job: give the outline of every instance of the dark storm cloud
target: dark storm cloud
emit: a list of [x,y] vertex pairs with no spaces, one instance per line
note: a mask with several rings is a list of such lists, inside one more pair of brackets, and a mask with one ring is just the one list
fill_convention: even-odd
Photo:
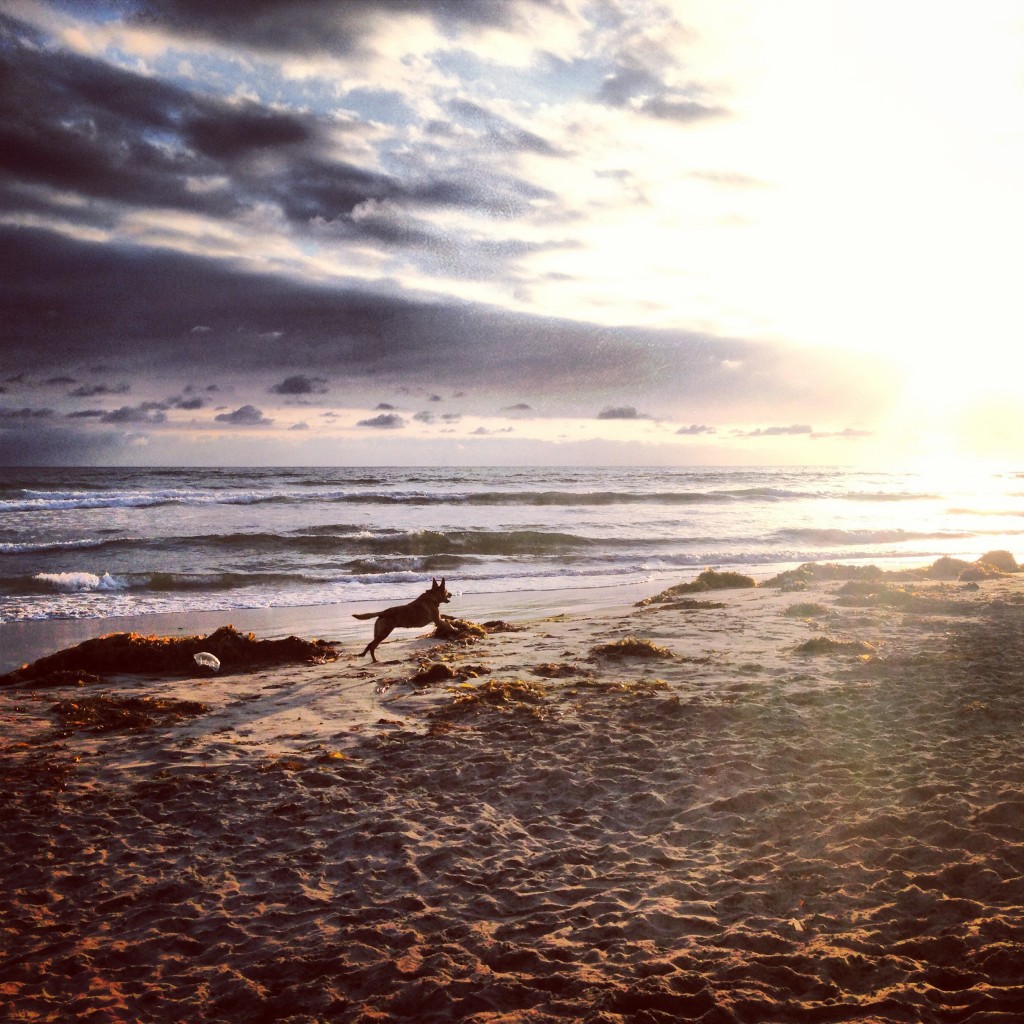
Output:
[[606,77],[598,93],[598,99],[611,106],[623,107],[629,104],[636,96],[661,90],[662,86],[658,77],[647,69],[636,67],[621,67]]
[[[416,217],[399,203],[390,202],[365,204],[348,215],[330,221],[319,217],[312,231],[333,241],[351,241],[374,244],[389,250],[403,250],[414,253],[421,266],[448,276],[476,278],[496,276],[503,268],[532,255],[578,248],[580,244],[567,240],[532,242],[514,238],[492,239],[471,236],[465,233],[458,237],[432,226],[425,220]],[[509,203],[503,200],[499,204],[509,211]]]
[[606,78],[598,94],[598,99],[609,106],[630,109],[658,119],[678,122],[684,124],[728,115],[726,108],[705,103],[679,90],[666,86],[658,75],[643,67],[624,67],[619,68]]
[[329,390],[327,379],[320,377],[311,377],[304,374],[291,375],[269,389],[271,393],[293,396],[300,395],[323,394]]
[[[333,139],[341,129],[332,124],[330,132],[312,113],[280,110],[251,101],[229,102],[68,52],[25,43],[23,27],[6,20],[4,61],[0,68],[0,206],[37,214],[55,212],[93,226],[111,226],[111,206],[94,204],[71,211],[38,187],[75,193],[112,204],[229,216],[261,204],[276,204],[299,230],[316,223],[335,224],[353,238],[366,237],[387,246],[436,247],[452,243],[436,230],[430,232],[407,215],[404,223],[378,216],[353,217],[358,207],[371,201],[409,208],[463,208],[503,217],[527,211],[532,200],[554,198],[551,192],[506,174],[482,175],[470,165],[438,175],[412,160],[404,179],[380,170],[368,170],[336,156]],[[508,126],[502,130],[508,143],[536,148],[541,142]],[[254,165],[250,156],[273,153],[276,161]],[[199,181],[216,182],[216,187],[196,188]],[[517,256],[494,251],[490,258]]]
[[[138,204],[227,212],[237,200],[188,188],[190,177],[230,173],[234,160],[257,150],[294,150],[301,144],[314,142],[317,130],[313,119],[267,109],[255,103],[233,104],[204,97],[166,83],[65,52],[33,51],[15,48],[0,81],[0,166],[10,177]],[[251,179],[241,175],[235,183],[239,192],[260,191]]]
[[370,428],[390,430],[402,428],[406,426],[406,422],[400,415],[393,413],[382,413],[375,417],[358,421],[357,426]]
[[683,124],[724,116],[728,113],[725,108],[707,105],[698,101],[677,96],[663,95],[645,99],[639,106],[640,112],[658,119],[672,121]]
[[86,385],[82,385],[69,392],[69,397],[81,398],[102,396],[107,395],[121,395],[130,392],[130,386],[126,383],[122,383],[114,386],[104,384]]
[[27,203],[24,194],[11,186],[17,183],[44,185],[117,202],[197,210],[225,210],[224,199],[189,190],[188,177],[216,172],[219,165],[185,148],[166,145],[168,140],[179,139],[182,126],[232,113],[226,105],[200,99],[160,80],[116,69],[101,62],[71,54],[27,47],[13,40],[8,27],[3,64],[0,68],[0,186],[0,203],[17,208]]
[[[194,381],[255,373],[332,378],[338,387],[367,379],[397,387],[487,390],[499,396],[511,388],[541,395],[579,394],[615,405],[614,392],[625,384],[674,401],[737,403],[756,400],[778,411],[799,398],[823,408],[857,405],[854,377],[831,358],[812,353],[689,332],[618,328],[511,313],[464,302],[422,301],[240,271],[212,260],[176,253],[92,245],[36,230],[0,228],[0,308],[5,314],[4,357],[13,374],[25,369],[44,374],[93,364],[98,354],[120,375],[187,372]],[[199,335],[191,331],[198,322],[210,328]]]
[[479,260],[505,261],[545,250],[565,247],[565,243],[525,243],[514,239],[491,242],[453,235],[416,216],[416,210],[445,208],[462,209],[504,219],[526,215],[535,200],[555,201],[556,196],[550,191],[515,178],[488,170],[485,174],[468,162],[463,172],[405,182],[388,175],[368,172],[353,166],[319,160],[295,161],[274,187],[272,197],[294,225],[309,225],[315,233],[330,233],[338,240],[368,240],[389,248],[440,251],[446,260],[458,259],[466,266],[479,266]]
[[0,408],[0,421],[18,421],[35,420],[48,418],[54,416],[54,410],[47,408],[34,408],[25,407],[21,408]]
[[501,0],[343,0],[250,0],[241,6],[234,0],[151,0],[135,19],[144,24],[163,24],[181,33],[277,53],[285,52],[344,56],[356,53],[370,24],[378,19],[397,28],[403,15],[431,16],[442,28],[471,24],[515,30],[526,26],[533,10],[546,7],[561,8],[557,0],[522,0],[518,3]]
[[123,450],[125,438],[120,432],[95,433],[88,431],[34,424],[31,428],[6,429],[0,423],[0,466],[56,466],[80,464],[107,464]]
[[[596,95],[598,101],[611,107],[628,110],[661,120],[685,124],[729,115],[727,108],[706,101],[707,90],[697,82],[681,86],[673,83],[678,77],[680,57],[680,43],[693,35],[676,20],[668,8],[655,8],[657,15],[648,26],[629,25],[626,12],[609,6],[608,13],[620,31],[618,47],[611,57],[609,68]],[[675,47],[664,40],[673,36],[677,41]]]
[[237,426],[259,426],[272,424],[273,420],[266,418],[261,410],[250,404],[246,404],[231,412],[215,415],[215,421]]
[[145,424],[152,425],[164,423],[166,419],[165,411],[167,406],[162,403],[147,402],[136,406],[122,406],[103,414],[100,421],[104,423],[125,424]]
[[405,198],[401,184],[396,178],[376,172],[370,172],[348,164],[330,162],[320,159],[306,159],[292,164],[285,175],[280,176],[272,186],[274,197],[291,221],[307,222],[319,217],[331,222],[338,217],[351,214],[357,206],[367,201]]
[[217,159],[230,160],[256,150],[278,149],[312,141],[314,133],[310,123],[298,116],[267,110],[252,104],[245,108],[236,110],[210,109],[199,113],[186,125],[184,137],[200,152]]
[[648,416],[639,412],[634,406],[614,406],[604,408],[598,413],[596,418],[602,420],[629,420],[648,419]]

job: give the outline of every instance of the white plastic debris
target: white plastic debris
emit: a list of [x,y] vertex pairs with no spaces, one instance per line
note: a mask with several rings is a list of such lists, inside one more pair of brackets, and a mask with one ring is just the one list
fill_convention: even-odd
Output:
[[208,668],[214,672],[218,671],[220,667],[220,660],[213,654],[206,652],[194,653],[194,660],[199,666]]

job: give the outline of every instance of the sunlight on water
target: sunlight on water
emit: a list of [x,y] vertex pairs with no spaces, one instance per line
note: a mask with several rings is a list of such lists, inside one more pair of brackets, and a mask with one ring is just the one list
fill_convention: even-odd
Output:
[[433,574],[446,574],[463,594],[545,591],[560,588],[614,588],[644,581],[675,583],[707,566],[730,566],[760,577],[802,562],[840,560],[924,565],[943,554],[970,559],[997,547],[1019,553],[1024,527],[1024,476],[952,459],[928,461],[904,473],[812,468],[593,468],[212,470],[196,485],[189,471],[116,469],[16,471],[0,488],[0,621],[303,606],[335,606],[358,601],[405,599]]

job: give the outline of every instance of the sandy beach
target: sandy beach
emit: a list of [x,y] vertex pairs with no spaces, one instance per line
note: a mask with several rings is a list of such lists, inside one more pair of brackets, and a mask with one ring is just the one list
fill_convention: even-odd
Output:
[[640,595],[618,605],[495,618],[446,640],[425,630],[398,631],[379,651],[380,665],[357,656],[371,629],[335,645],[332,660],[223,671],[9,677],[0,691],[3,787],[0,1002],[9,1021],[566,1022],[932,1022],[1006,1024],[1024,1019],[1024,776],[1020,758],[1024,696],[1024,573],[991,573],[974,582],[909,575],[887,577],[818,568],[755,587]]

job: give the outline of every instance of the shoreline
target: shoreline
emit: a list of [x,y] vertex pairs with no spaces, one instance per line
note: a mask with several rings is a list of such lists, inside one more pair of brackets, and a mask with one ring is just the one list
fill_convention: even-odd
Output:
[[[167,636],[202,634],[229,623],[243,632],[253,632],[270,640],[291,635],[322,638],[355,645],[368,632],[365,624],[353,620],[352,615],[411,600],[420,591],[411,586],[405,596],[321,605],[305,605],[141,613],[132,615],[0,621],[0,675],[21,665],[91,638],[118,631]],[[697,575],[705,565],[672,570],[658,569],[638,579],[601,585],[461,593],[455,578],[448,582],[455,595],[447,613],[476,620],[555,614],[589,614],[631,604],[669,586]],[[781,561],[747,566],[733,566],[709,562],[707,566],[739,571],[759,581],[799,566],[799,562]],[[918,568],[921,560],[910,555],[890,559],[848,558],[834,564],[849,566],[876,564],[885,571]]]
[[[229,622],[242,632],[253,632],[270,640],[290,635],[320,637],[353,646],[372,635],[372,624],[352,619],[355,613],[375,610],[412,599],[420,592],[414,588],[401,598],[354,601],[330,605],[241,608],[226,610],[169,612],[95,618],[28,620],[0,623],[0,675],[28,662],[91,638],[114,632],[133,632],[149,635],[205,634]],[[629,605],[663,587],[662,578],[675,582],[688,573],[658,573],[659,577],[610,585],[462,594],[455,588],[453,601],[442,609],[445,613],[475,620],[557,614],[586,614]],[[395,634],[388,642],[400,640],[402,634]]]

